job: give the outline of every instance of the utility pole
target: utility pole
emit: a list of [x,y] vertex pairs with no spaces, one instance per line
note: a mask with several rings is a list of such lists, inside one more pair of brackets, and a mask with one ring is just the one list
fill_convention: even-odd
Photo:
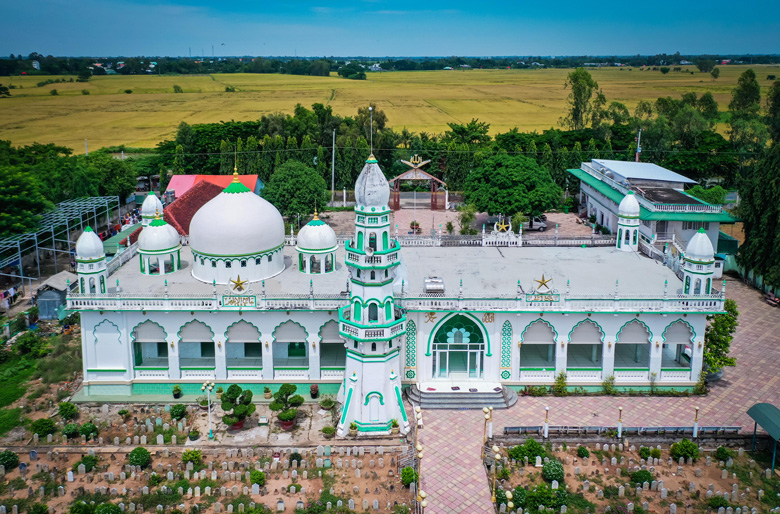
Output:
[[641,133],[642,129],[641,128],[638,130],[637,143],[637,147],[635,157],[635,162],[639,162],[640,158],[641,150]]
[[335,202],[335,154],[336,150],[335,143],[335,135],[336,131],[334,128],[332,136],[332,182],[331,187],[332,191],[331,198],[331,203]]
[[85,148],[86,156],[90,155],[89,154],[88,147],[88,141],[85,137]]

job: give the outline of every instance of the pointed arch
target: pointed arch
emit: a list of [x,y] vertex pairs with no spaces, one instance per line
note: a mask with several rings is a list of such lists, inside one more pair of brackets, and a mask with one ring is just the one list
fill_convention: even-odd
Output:
[[[205,337],[204,327],[210,333],[210,337],[207,340],[213,341],[214,333],[212,329],[206,324],[196,319],[193,319],[182,326],[177,334],[178,339],[182,342],[203,342],[203,337]],[[192,338],[192,341],[185,340],[183,337],[183,333],[185,337]],[[202,331],[199,334],[198,331]]]
[[430,332],[427,345],[426,356],[431,356],[431,347],[433,339],[441,325],[452,317],[458,316],[462,316],[467,318],[474,322],[481,331],[483,339],[486,345],[486,351],[485,356],[489,357],[492,356],[490,343],[489,334],[483,322],[478,318],[467,312],[457,312],[455,313],[451,313],[445,316],[440,320],[436,324]]
[[[641,325],[646,332],[648,336],[642,343],[646,343],[652,341],[653,336],[652,332],[648,326],[642,321],[638,319],[630,320],[621,326],[617,333],[616,338],[616,342],[621,342],[621,336],[624,329],[627,329],[625,337],[630,337],[630,333],[635,326],[631,324]],[[627,341],[633,343],[637,343],[637,341]],[[634,333],[636,330],[634,328]]]
[[[274,342],[298,342],[307,341],[309,335],[305,328],[299,323],[292,320],[289,320],[278,325],[273,331],[272,336]],[[297,337],[293,337],[300,334],[301,330],[303,333],[303,338]],[[298,329],[293,326],[297,325]]]
[[[133,328],[131,332],[131,342],[146,342],[167,341],[167,333],[162,325],[156,322],[149,320],[140,323]],[[145,329],[151,331],[156,330],[152,326],[156,326],[162,334],[162,338],[158,339],[145,336],[139,338],[138,331],[140,327],[142,330],[148,327],[150,328]]]
[[584,319],[577,323],[571,330],[568,335],[568,343],[571,343],[574,332],[579,329],[581,332],[588,329],[584,327],[588,327],[591,329],[595,328],[598,332],[600,336],[599,341],[603,343],[605,335],[603,328],[596,322],[590,319]]
[[692,325],[686,321],[682,319],[677,319],[668,325],[664,330],[662,334],[663,343],[667,344],[667,336],[683,335],[685,334],[677,334],[681,329],[677,327],[686,326],[690,336],[686,339],[688,344],[692,342],[696,336],[695,330]]
[[381,405],[384,405],[384,400],[383,396],[380,392],[376,391],[372,391],[368,393],[367,393],[365,397],[365,400],[364,405],[368,405],[370,398],[374,396],[377,396]]
[[259,342],[262,334],[258,327],[251,323],[243,319],[240,319],[228,326],[228,327],[224,334],[225,342]]
[[321,343],[343,343],[345,342],[344,338],[340,336],[338,320],[329,320],[322,325],[318,331],[318,336]]
[[547,326],[553,334],[555,336],[551,342],[557,341],[559,335],[557,331],[550,322],[541,318],[537,318],[537,319],[529,323],[523,330],[520,337],[521,341],[525,343],[525,337],[528,330],[532,328],[532,325],[539,323],[541,323]]
[[92,331],[94,343],[94,363],[90,367],[98,369],[104,369],[115,368],[123,362],[125,353],[122,342],[121,332],[118,326],[114,323],[104,318]]

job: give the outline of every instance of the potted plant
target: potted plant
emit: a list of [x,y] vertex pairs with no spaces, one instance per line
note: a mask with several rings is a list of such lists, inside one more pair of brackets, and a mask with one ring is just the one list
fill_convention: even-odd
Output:
[[245,419],[250,416],[255,412],[256,408],[252,402],[253,394],[251,390],[243,390],[240,386],[233,384],[223,394],[221,400],[221,407],[226,413],[222,419],[223,423],[230,426],[232,430],[239,430],[243,428]]
[[177,384],[178,385],[174,385],[172,392],[173,392],[173,396],[176,400],[182,396],[182,390],[181,386]]
[[310,395],[312,399],[316,399],[318,397],[319,393],[319,389],[317,384],[312,384],[310,387]]
[[394,434],[398,434],[400,430],[399,424],[397,420],[398,419],[392,419],[391,422],[391,433]]
[[200,396],[197,400],[197,402],[201,410],[208,410],[208,398],[205,396]]
[[188,438],[192,441],[194,441],[198,439],[200,435],[198,430],[194,429],[188,433]]
[[267,387],[264,387],[264,398],[267,399],[271,399],[272,397],[272,392],[270,388],[270,387],[265,386]]
[[216,392],[217,400],[221,400],[221,397],[224,392],[224,390],[221,386],[217,388]]
[[334,437],[335,433],[335,428],[332,426],[326,426],[322,428],[322,432],[325,439],[331,439]]
[[351,422],[349,426],[349,435],[355,437],[353,436],[357,436],[357,432],[358,428],[357,424],[355,422]]
[[280,387],[278,392],[273,395],[274,399],[269,406],[271,410],[279,413],[277,416],[284,430],[290,430],[293,428],[295,419],[297,416],[297,407],[304,403],[304,398],[300,395],[294,394],[298,388],[294,385],[285,383]]
[[415,220],[414,220],[410,223],[410,227],[412,234],[416,234],[420,233],[420,227],[419,223]]
[[336,404],[336,402],[331,398],[326,397],[321,400],[319,404],[322,409],[327,410],[331,410]]

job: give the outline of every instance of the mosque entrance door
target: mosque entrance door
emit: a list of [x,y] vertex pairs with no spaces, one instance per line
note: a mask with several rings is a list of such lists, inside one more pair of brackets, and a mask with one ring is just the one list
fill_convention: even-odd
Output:
[[474,321],[465,316],[457,315],[447,320],[436,332],[433,342],[433,378],[468,379],[481,378],[484,366],[484,354],[485,342],[481,331]]

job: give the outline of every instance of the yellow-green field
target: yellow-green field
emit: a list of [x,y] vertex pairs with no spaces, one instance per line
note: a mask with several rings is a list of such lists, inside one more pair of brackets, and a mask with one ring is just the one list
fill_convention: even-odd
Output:
[[[332,105],[337,114],[354,115],[358,107],[374,102],[387,113],[390,125],[398,131],[405,127],[413,131],[444,132],[448,122],[467,122],[473,117],[490,123],[493,134],[516,127],[522,130],[542,130],[556,126],[565,109],[566,91],[563,86],[568,69],[541,70],[487,70],[371,73],[366,81],[354,81],[335,77],[314,77],[272,74],[224,74],[204,76],[94,76],[88,84],[68,83],[36,87],[36,83],[52,77],[40,76],[14,77],[10,83],[24,88],[11,90],[13,97],[0,100],[0,138],[21,146],[35,141],[67,145],[82,153],[86,137],[91,148],[123,144],[134,147],[149,147],[173,135],[178,124],[183,120],[190,124],[226,120],[251,120],[275,111],[290,113],[298,102],[308,107],[315,102]],[[722,110],[726,109],[738,77],[749,66],[722,66],[718,81],[690,66],[695,73],[641,71],[637,68],[607,68],[590,70],[609,100],[624,102],[631,110],[641,99],[653,100],[661,96],[677,96],[688,91],[712,91]],[[764,91],[770,85],[767,74],[780,75],[780,66],[753,66]],[[184,94],[173,94],[173,84],[183,87]],[[225,93],[225,85],[235,86],[237,93]],[[9,77],[0,77],[0,83],[9,84]],[[50,95],[52,89],[58,89],[59,96]],[[90,95],[82,95],[82,89],[90,90]]]

